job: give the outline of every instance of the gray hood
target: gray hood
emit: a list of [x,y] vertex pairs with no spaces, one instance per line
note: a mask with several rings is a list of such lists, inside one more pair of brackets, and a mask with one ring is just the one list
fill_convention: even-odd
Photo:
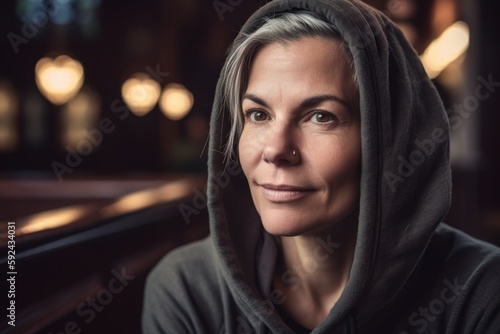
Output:
[[[334,333],[345,326],[349,317],[354,318],[361,331],[403,288],[417,265],[434,231],[449,209],[451,193],[451,176],[449,164],[448,120],[441,101],[433,85],[429,80],[416,54],[403,35],[384,15],[359,1],[351,0],[318,0],[314,1],[278,0],[265,5],[246,22],[235,42],[239,44],[243,36],[257,29],[266,17],[293,10],[304,10],[313,12],[336,27],[348,44],[352,54],[359,84],[361,119],[362,153],[361,188],[358,235],[350,278],[341,297],[326,319],[313,333]],[[264,231],[254,207],[242,172],[234,164],[227,167],[222,153],[227,138],[229,114],[222,98],[221,78],[218,85],[210,125],[208,203],[212,238],[224,277],[238,306],[246,313],[251,314],[250,321],[273,332],[290,332],[276,314],[272,312],[268,294],[276,251],[275,240]]]

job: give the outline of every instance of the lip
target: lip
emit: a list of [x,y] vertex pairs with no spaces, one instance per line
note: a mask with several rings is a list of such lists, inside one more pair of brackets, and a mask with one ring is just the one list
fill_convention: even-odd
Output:
[[257,184],[259,187],[264,198],[271,202],[280,203],[284,203],[298,200],[303,198],[311,194],[315,189],[303,187],[288,185],[261,184]]

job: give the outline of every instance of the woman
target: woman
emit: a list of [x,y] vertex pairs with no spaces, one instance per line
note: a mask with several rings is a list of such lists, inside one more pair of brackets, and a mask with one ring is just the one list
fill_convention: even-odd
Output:
[[[500,329],[500,284],[497,276],[500,271],[500,253],[498,248],[476,240],[441,223],[449,207],[451,182],[448,154],[448,121],[440,100],[414,52],[402,35],[384,16],[361,2],[349,0],[325,1],[274,1],[260,9],[246,23],[230,51],[219,82],[211,124],[208,194],[211,236],[203,241],[188,245],[169,253],[148,277],[143,318],[144,333],[497,333]],[[229,127],[223,113],[232,115]],[[233,159],[241,166],[242,174],[234,166]]]

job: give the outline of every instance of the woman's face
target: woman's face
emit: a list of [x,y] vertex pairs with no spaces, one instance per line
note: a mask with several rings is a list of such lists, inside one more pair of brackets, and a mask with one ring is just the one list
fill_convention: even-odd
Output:
[[244,124],[239,143],[239,155],[241,164],[249,184],[254,204],[267,231],[275,235],[290,236],[301,235],[327,228],[341,221],[355,211],[359,202],[360,165],[361,157],[359,104],[357,91],[351,71],[337,41],[320,37],[307,37],[286,44],[274,43],[262,47],[253,58],[249,74],[248,87],[242,99],[242,108],[244,115]]

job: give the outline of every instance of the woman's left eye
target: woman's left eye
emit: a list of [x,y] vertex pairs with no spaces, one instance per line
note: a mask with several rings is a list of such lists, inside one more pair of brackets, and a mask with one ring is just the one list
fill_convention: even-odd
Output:
[[311,120],[316,123],[328,123],[336,120],[336,117],[332,113],[323,111],[320,111],[316,112],[312,115]]

